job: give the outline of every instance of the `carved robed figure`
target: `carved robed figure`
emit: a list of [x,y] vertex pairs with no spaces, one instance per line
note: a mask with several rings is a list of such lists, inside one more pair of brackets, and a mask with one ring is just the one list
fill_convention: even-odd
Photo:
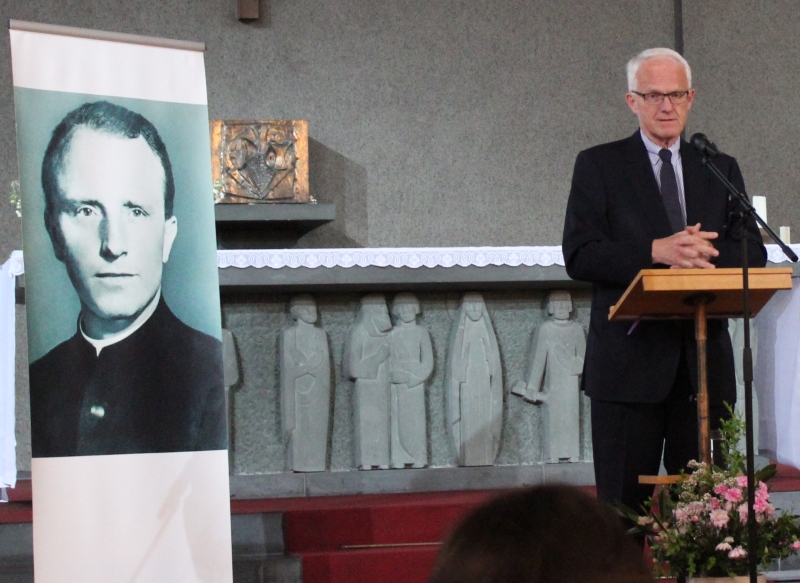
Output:
[[390,464],[390,384],[389,380],[390,332],[392,327],[384,295],[375,294],[363,297],[357,318],[348,335],[343,358],[343,373],[354,382],[353,413],[355,436],[355,462],[360,469],[388,469]]
[[391,333],[390,369],[391,391],[391,467],[396,468],[413,467],[418,468],[426,466],[428,462],[427,449],[427,424],[425,382],[429,379],[433,371],[434,361],[431,339],[427,328],[417,324],[416,318],[420,311],[420,306],[416,297],[408,293],[401,293],[394,298],[392,312],[395,317],[395,326]]
[[575,462],[580,460],[580,378],[583,368],[586,344],[584,330],[578,322],[569,318],[573,307],[569,291],[552,291],[548,298],[547,310],[551,318],[542,323],[534,333],[523,397],[535,403],[544,405],[544,423],[547,442],[544,461],[554,462]]
[[314,325],[318,316],[315,302],[309,294],[293,297],[290,304],[290,313],[295,319],[294,325],[281,334],[280,359],[281,389],[281,416],[287,462],[287,466],[294,471],[301,472],[324,471],[326,467],[327,444],[330,415],[331,376],[327,333]]
[[448,427],[455,446],[459,465],[466,466],[492,465],[499,449],[503,417],[503,400],[502,369],[499,348],[493,327],[481,293],[471,292],[464,295],[450,336],[446,377],[446,406]]

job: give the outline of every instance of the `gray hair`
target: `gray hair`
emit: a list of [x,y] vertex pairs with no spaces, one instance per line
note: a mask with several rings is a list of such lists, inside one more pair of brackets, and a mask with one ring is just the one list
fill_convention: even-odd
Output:
[[634,57],[627,63],[626,70],[627,74],[628,90],[632,91],[636,90],[637,74],[642,63],[647,60],[653,58],[669,58],[681,65],[684,69],[687,77],[688,85],[687,89],[692,88],[692,80],[691,69],[685,58],[677,52],[668,48],[651,48],[643,51]]

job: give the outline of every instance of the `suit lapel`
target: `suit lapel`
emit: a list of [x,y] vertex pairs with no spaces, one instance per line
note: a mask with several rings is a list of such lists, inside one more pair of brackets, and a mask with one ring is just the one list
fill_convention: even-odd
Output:
[[640,209],[642,214],[648,221],[654,230],[656,238],[668,237],[673,233],[669,221],[647,151],[638,129],[626,142],[626,149],[625,156],[627,163],[625,167],[633,186],[634,202]]
[[682,141],[680,149],[684,183],[684,190],[687,219],[687,225],[693,225],[699,223],[704,223],[704,204],[703,193],[707,191],[707,182],[711,177],[703,166],[701,156],[687,143]]

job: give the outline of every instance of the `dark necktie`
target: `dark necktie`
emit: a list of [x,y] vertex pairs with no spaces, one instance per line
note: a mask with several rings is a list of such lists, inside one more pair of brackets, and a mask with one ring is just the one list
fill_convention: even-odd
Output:
[[684,230],[685,226],[683,215],[679,198],[678,186],[674,169],[671,161],[672,153],[669,149],[660,149],[659,156],[662,161],[662,166],[660,172],[660,184],[661,194],[670,224],[674,233]]

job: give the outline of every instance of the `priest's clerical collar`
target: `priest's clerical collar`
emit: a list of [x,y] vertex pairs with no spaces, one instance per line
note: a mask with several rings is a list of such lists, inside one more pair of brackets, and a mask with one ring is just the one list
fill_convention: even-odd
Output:
[[152,315],[155,311],[160,299],[161,289],[160,286],[153,298],[147,306],[131,325],[127,328],[120,332],[103,339],[94,339],[87,336],[83,329],[83,325],[81,320],[79,328],[83,338],[94,347],[98,356],[103,348],[112,345],[121,341],[128,337],[138,330]]

